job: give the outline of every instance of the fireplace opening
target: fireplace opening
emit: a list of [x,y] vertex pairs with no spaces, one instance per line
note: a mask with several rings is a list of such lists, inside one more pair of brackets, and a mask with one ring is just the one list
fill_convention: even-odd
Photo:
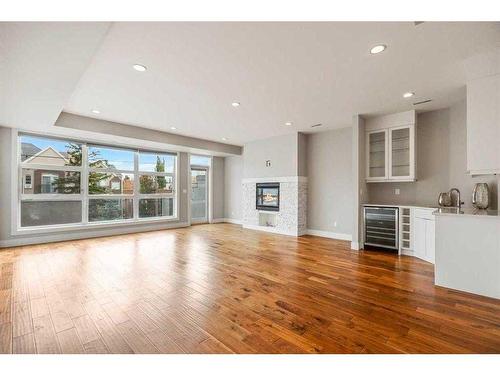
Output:
[[256,210],[273,211],[279,211],[279,200],[280,183],[256,183]]

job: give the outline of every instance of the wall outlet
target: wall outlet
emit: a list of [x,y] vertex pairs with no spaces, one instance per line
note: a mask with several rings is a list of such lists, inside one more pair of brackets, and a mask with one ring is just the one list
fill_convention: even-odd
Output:
[[395,195],[400,195],[400,189],[398,188],[396,188],[394,192],[395,192]]

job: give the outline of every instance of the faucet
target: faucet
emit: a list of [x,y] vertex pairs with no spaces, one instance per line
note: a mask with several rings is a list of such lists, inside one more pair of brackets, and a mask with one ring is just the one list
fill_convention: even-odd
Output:
[[461,205],[465,203],[462,200],[461,202],[461,197],[460,192],[458,188],[451,188],[449,192],[451,197],[453,191],[455,191],[457,194],[456,206],[458,209],[459,210],[461,209]]

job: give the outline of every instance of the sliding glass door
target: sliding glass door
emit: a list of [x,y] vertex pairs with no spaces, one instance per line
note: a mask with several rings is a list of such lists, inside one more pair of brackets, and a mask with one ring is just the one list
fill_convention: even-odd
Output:
[[191,223],[204,223],[208,222],[208,167],[200,167],[191,167]]

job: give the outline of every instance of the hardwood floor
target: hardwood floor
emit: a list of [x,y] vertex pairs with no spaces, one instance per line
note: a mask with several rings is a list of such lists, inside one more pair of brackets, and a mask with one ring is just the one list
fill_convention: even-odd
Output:
[[308,236],[296,238],[245,230],[229,223],[137,234],[13,248],[0,250],[0,353],[500,353],[500,301],[433,286],[433,266],[418,259],[368,251],[352,252],[347,242]]

